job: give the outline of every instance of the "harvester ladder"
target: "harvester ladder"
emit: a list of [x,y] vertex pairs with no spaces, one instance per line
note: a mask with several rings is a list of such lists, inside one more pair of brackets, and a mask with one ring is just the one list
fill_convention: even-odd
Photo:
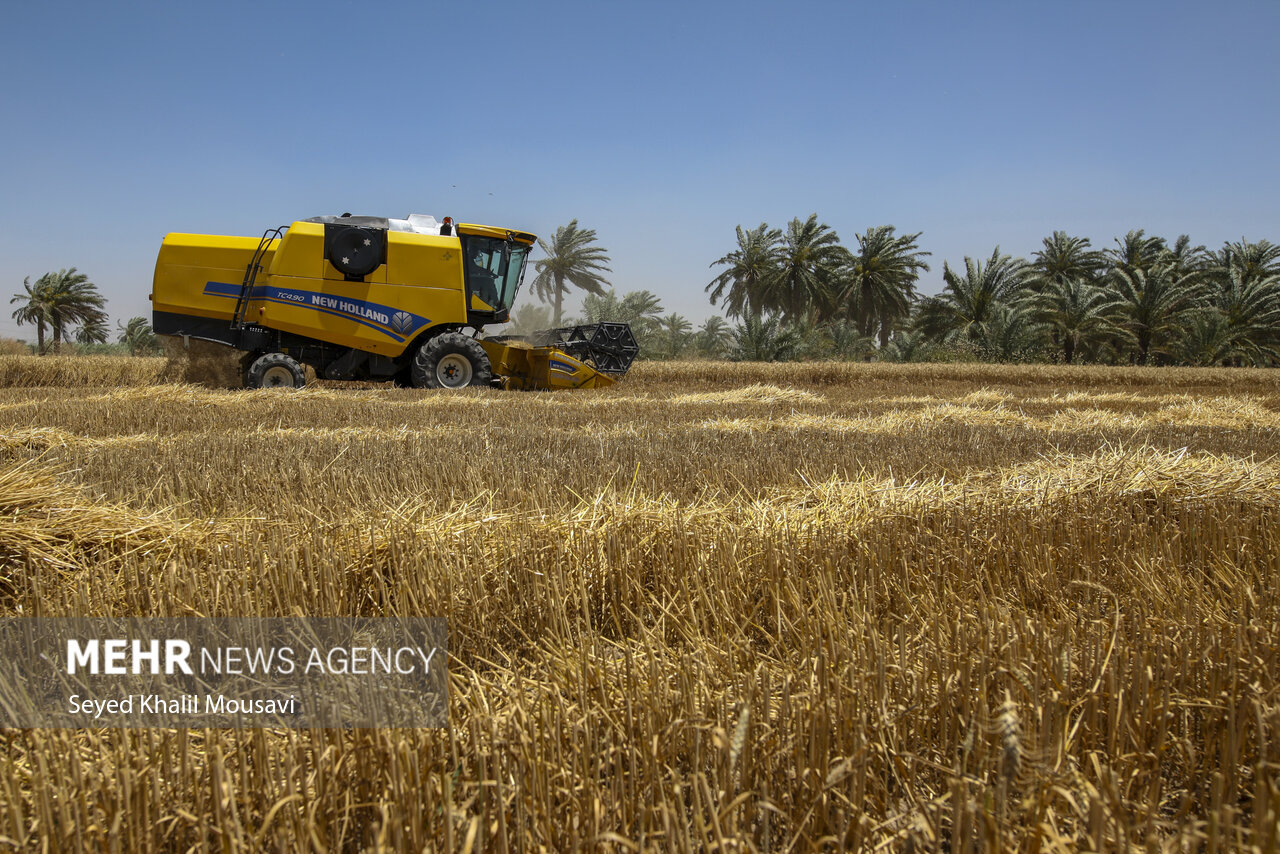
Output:
[[237,300],[231,324],[232,329],[241,329],[245,323],[244,317],[247,310],[258,273],[261,269],[261,261],[273,239],[281,238],[286,226],[266,230],[263,235],[246,269],[240,293]]

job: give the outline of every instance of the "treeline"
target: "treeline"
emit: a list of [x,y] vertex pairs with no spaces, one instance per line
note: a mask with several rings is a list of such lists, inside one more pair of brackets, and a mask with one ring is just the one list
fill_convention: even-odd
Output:
[[29,324],[36,328],[37,340],[30,350],[39,355],[66,352],[63,345],[70,343],[71,351],[85,353],[110,353],[125,352],[135,355],[152,355],[160,351],[157,339],[145,318],[133,317],[125,324],[117,323],[118,337],[115,343],[108,343],[111,331],[107,324],[106,300],[85,274],[73,267],[43,274],[33,284],[29,277],[25,278],[22,291],[12,296],[10,303],[18,306],[11,314],[18,326]]
[[710,265],[724,269],[707,286],[711,302],[740,323],[726,337],[730,357],[778,359],[828,356],[906,361],[971,359],[1014,361],[1263,366],[1280,363],[1280,247],[1265,240],[1228,242],[1215,251],[1193,244],[1185,234],[1172,241],[1132,230],[1110,248],[1096,249],[1088,239],[1056,231],[1030,259],[1014,258],[995,249],[987,259],[965,258],[961,270],[943,262],[943,292],[924,298],[915,290],[921,273],[930,269],[916,234],[897,234],[894,226],[879,226],[857,236],[857,248],[844,247],[835,231],[814,216],[792,220],[785,232],[764,224],[752,229],[737,228],[737,247]]
[[[564,326],[610,321],[628,323],[636,337],[642,359],[668,360],[685,358],[724,359],[747,361],[781,361],[811,359],[854,359],[867,357],[872,351],[848,324],[839,323],[805,329],[783,323],[776,317],[747,317],[733,326],[722,317],[713,315],[696,327],[679,313],[666,313],[659,298],[648,290],[632,291],[620,296],[612,289],[601,293],[584,295],[582,314],[564,318]],[[527,304],[513,315],[511,333],[524,334],[555,326],[551,308]]]

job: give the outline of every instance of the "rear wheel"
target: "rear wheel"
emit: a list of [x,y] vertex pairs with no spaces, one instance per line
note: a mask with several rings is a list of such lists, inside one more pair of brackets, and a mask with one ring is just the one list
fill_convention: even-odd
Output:
[[276,352],[264,354],[252,362],[246,373],[246,386],[250,388],[302,388],[306,381],[305,371],[298,362],[285,354]]
[[474,339],[458,333],[443,333],[425,342],[418,351],[413,361],[411,369],[413,385],[417,387],[456,389],[471,386],[486,386],[490,384],[491,368],[488,358],[482,346]]

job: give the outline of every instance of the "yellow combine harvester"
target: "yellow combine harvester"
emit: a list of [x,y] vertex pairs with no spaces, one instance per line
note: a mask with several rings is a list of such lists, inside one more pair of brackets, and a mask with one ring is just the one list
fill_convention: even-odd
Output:
[[506,323],[536,237],[524,232],[413,215],[403,220],[345,215],[313,218],[268,231],[260,238],[174,233],[165,237],[158,257],[153,284],[153,329],[159,334],[212,341],[243,351],[243,371],[247,387],[302,387],[308,364],[323,378],[391,380],[405,386],[444,388],[491,385],[520,389],[588,388],[610,385],[628,369],[639,349],[627,324],[605,323],[543,331],[527,337],[479,337],[485,325]]

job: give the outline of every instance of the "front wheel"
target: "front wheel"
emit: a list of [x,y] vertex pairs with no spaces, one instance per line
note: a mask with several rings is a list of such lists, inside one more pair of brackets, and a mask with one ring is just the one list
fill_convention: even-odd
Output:
[[491,377],[491,366],[483,347],[474,339],[458,333],[444,333],[431,338],[422,345],[415,356],[411,368],[412,384],[417,387],[455,389],[470,386],[489,386]]
[[246,387],[251,388],[302,388],[306,381],[305,371],[297,361],[283,353],[276,352],[265,354],[253,361],[246,372]]

